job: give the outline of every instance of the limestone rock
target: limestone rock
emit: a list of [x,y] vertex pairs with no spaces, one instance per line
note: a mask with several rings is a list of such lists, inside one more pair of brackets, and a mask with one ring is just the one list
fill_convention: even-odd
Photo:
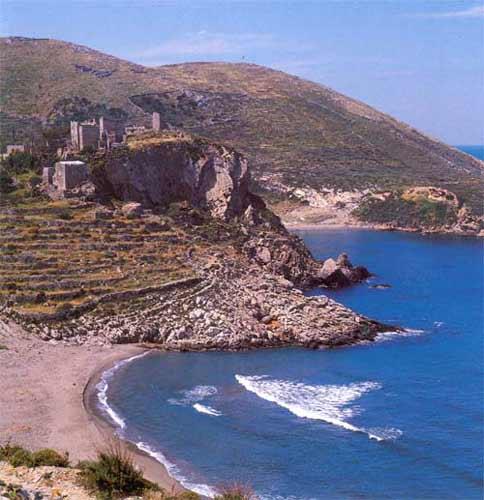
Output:
[[161,142],[149,147],[132,150],[123,157],[120,152],[106,158],[102,179],[96,179],[105,190],[108,185],[115,196],[125,201],[137,202],[146,207],[166,206],[172,203],[186,201],[193,207],[207,210],[212,216],[227,220],[243,214],[250,206],[251,198],[249,191],[249,173],[246,159],[241,154],[222,146],[206,143],[202,141],[181,141]]
[[122,206],[121,211],[126,217],[131,218],[136,218],[141,216],[143,212],[143,208],[141,204],[134,202],[130,202],[132,203],[127,203]]

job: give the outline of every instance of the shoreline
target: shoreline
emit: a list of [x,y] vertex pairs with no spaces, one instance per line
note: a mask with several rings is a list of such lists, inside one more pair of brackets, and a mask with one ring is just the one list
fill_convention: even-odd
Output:
[[351,223],[327,223],[323,222],[319,223],[289,222],[282,221],[284,227],[289,231],[313,231],[336,230],[362,230],[386,232],[397,232],[415,234],[426,236],[445,236],[469,238],[483,238],[484,234],[478,233],[469,233],[447,230],[429,230],[404,227],[396,227],[379,224]]
[[[109,346],[95,344],[89,345],[74,345],[59,341],[45,341],[31,334],[16,323],[2,318],[0,322],[0,342],[4,347],[0,353],[0,445],[9,442],[34,450],[42,448],[52,448],[62,453],[69,452],[71,465],[79,461],[94,459],[98,450],[102,449],[115,437],[115,430],[89,405],[89,396],[96,392],[97,379],[109,368],[124,360],[146,351],[148,347],[138,344],[121,344]],[[127,441],[120,439],[121,444],[133,457],[136,466],[142,469],[146,478],[158,484],[169,493],[187,492],[168,472],[165,466]]]
[[118,440],[124,450],[131,454],[136,465],[142,470],[145,477],[149,480],[157,484],[168,492],[172,494],[180,493],[188,491],[177,479],[170,475],[165,465],[157,460],[149,454],[141,449],[134,443],[118,435],[116,427],[110,422],[106,416],[98,406],[98,390],[97,385],[101,382],[104,374],[108,371],[116,367],[120,362],[125,361],[129,362],[130,359],[147,353],[155,349],[137,345],[132,345],[135,349],[128,356],[124,355],[105,363],[100,364],[91,374],[84,388],[82,398],[82,404],[85,411],[94,426],[102,433],[108,435],[110,439],[114,439]]

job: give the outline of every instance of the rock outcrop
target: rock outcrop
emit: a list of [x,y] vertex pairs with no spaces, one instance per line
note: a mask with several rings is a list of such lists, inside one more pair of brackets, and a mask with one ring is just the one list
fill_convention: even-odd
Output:
[[99,307],[79,317],[60,322],[53,321],[43,325],[34,322],[26,326],[46,340],[53,339],[81,343],[119,343],[142,342],[155,343],[171,350],[234,350],[266,347],[301,346],[313,348],[345,345],[374,340],[378,333],[396,328],[386,326],[363,316],[326,297],[307,297],[288,280],[262,269],[258,263],[221,253],[213,255],[195,253],[189,259],[199,279],[146,291],[144,295],[132,296],[117,303],[115,315],[109,305]]
[[193,207],[208,211],[212,216],[225,220],[240,216],[248,209],[250,204],[249,187],[249,173],[246,159],[234,150],[183,135],[148,134],[144,137],[138,137],[123,148],[116,149],[113,154],[106,155],[103,163],[101,187],[111,189],[115,196],[122,200],[141,203],[145,207],[165,207],[174,202],[186,201]]

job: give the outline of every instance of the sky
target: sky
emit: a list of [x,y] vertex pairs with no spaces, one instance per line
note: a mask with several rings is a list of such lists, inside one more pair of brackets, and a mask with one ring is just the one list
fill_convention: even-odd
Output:
[[250,62],[278,69],[328,86],[342,93],[365,102],[449,144],[484,144],[484,1],[450,0],[0,0],[0,34],[58,39],[82,44],[131,61],[151,66],[191,61],[215,61]]

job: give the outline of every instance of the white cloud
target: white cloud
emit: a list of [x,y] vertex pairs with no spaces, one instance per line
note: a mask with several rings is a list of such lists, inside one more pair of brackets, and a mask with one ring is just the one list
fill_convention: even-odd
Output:
[[452,11],[440,13],[423,14],[418,17],[444,18],[484,18],[484,6],[476,6],[467,9],[456,11]]
[[[296,47],[289,43],[281,40],[270,34],[258,33],[229,33],[211,32],[204,30],[194,33],[189,33],[184,36],[168,40],[156,46],[148,48],[136,54],[137,58],[146,62],[161,58],[186,57],[197,57],[232,56],[237,55],[242,56],[249,53],[249,51],[258,49],[275,50],[292,50]],[[298,44],[296,49],[301,50],[302,46]]]

